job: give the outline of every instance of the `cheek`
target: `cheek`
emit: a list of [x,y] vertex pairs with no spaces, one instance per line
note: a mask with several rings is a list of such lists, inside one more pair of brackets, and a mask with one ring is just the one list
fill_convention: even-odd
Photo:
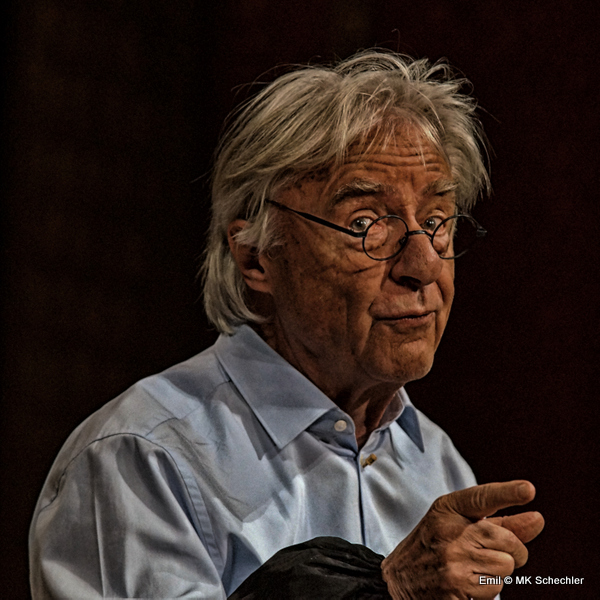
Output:
[[449,261],[449,265],[445,269],[437,283],[443,300],[443,308],[438,314],[437,330],[436,332],[437,342],[438,344],[446,326],[449,316],[454,297],[454,261]]
[[337,338],[348,330],[364,327],[363,321],[368,318],[368,308],[381,289],[381,264],[369,265],[369,269],[365,269],[363,264],[341,259],[336,253],[310,248],[301,248],[295,244],[293,254],[291,248],[282,253],[277,262],[276,275],[274,279],[273,294],[278,315],[283,318],[293,318],[302,326],[326,331]]
[[279,315],[292,314],[305,317],[306,313],[317,319],[334,304],[339,304],[340,297],[334,292],[336,279],[338,275],[333,261],[317,257],[314,252],[297,244],[291,244],[282,249],[274,264],[272,283],[272,292],[276,308]]
[[318,297],[338,297],[346,292],[350,294],[356,284],[354,280],[362,267],[349,260],[347,256],[343,256],[339,248],[333,243],[336,239],[331,240],[325,239],[315,233],[308,232],[303,229],[293,233],[285,244],[279,248],[278,255],[275,259],[276,277],[278,282],[292,288],[296,292],[305,292],[309,290],[316,292]]
[[453,301],[454,295],[454,284],[455,264],[453,260],[446,263],[448,263],[443,272],[440,278],[439,283],[440,288],[445,305],[449,311]]

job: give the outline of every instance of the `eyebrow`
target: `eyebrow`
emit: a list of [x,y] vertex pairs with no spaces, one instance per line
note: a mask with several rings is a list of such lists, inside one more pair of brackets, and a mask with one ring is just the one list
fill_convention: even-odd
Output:
[[367,180],[357,179],[340,187],[333,196],[331,202],[332,206],[335,206],[346,200],[353,198],[369,195],[379,194],[391,191],[391,187],[383,184],[374,182]]
[[445,195],[450,193],[454,191],[458,188],[458,183],[451,179],[444,178],[440,178],[428,184],[422,191],[422,195]]
[[[363,196],[387,193],[392,196],[394,187],[384,184],[362,179],[358,179],[343,185],[337,190],[333,196],[331,202],[332,206],[336,206],[346,200]],[[423,196],[434,195],[445,195],[455,191],[458,187],[458,183],[454,180],[442,177],[428,184],[422,191]]]

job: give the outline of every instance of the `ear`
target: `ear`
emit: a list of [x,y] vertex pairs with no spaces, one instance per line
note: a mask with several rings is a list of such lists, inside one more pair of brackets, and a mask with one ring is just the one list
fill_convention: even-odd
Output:
[[243,244],[238,241],[237,234],[246,227],[247,221],[241,219],[237,219],[229,224],[227,233],[229,246],[232,254],[243,276],[246,283],[252,290],[265,293],[271,293],[271,288],[269,278],[265,268],[266,258],[259,254],[256,247]]

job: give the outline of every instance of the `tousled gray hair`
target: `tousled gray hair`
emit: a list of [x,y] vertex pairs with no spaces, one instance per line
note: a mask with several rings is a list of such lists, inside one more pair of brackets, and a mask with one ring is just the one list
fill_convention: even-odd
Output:
[[426,59],[413,60],[409,57],[379,50],[369,50],[357,54],[332,66],[308,66],[283,75],[270,84],[241,108],[219,144],[212,180],[212,218],[203,268],[205,309],[209,319],[220,332],[232,333],[234,327],[242,323],[260,323],[262,318],[253,313],[246,302],[246,285],[230,251],[227,239],[228,225],[237,218],[247,219],[247,226],[237,235],[240,242],[254,246],[262,253],[276,242],[265,200],[273,198],[281,187],[313,171],[342,161],[350,145],[373,133],[390,139],[399,124],[409,124],[416,127],[446,158],[457,185],[457,202],[461,210],[469,210],[482,191],[489,191],[489,180],[482,154],[485,144],[480,122],[475,115],[476,103],[472,97],[460,92],[469,81],[455,77],[447,63],[432,64]]

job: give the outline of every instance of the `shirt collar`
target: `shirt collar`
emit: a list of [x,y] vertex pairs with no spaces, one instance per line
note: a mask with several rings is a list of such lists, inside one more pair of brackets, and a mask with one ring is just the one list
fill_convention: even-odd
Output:
[[416,409],[412,404],[404,388],[401,388],[387,408],[382,417],[378,430],[386,429],[394,421],[396,421],[416,446],[424,453],[424,443],[418,419],[418,414]]
[[246,324],[237,329],[232,336],[221,335],[214,346],[218,358],[232,381],[251,408],[276,445],[281,449],[319,418],[329,411],[336,408],[335,404],[312,383],[277,353],[254,331]]
[[[276,352],[249,326],[241,325],[232,336],[221,335],[215,345],[215,352],[222,366],[278,448],[283,448],[318,419],[330,411],[337,411],[344,414],[339,407],[310,381]],[[417,446],[424,452],[423,442],[416,411],[402,388],[397,395],[397,401],[392,403],[384,415],[380,428],[386,427],[395,420]]]
[[401,388],[398,393],[402,401],[403,407],[396,420],[400,426],[417,447],[424,453],[425,452],[424,443],[419,423],[417,410],[412,404],[404,388]]

